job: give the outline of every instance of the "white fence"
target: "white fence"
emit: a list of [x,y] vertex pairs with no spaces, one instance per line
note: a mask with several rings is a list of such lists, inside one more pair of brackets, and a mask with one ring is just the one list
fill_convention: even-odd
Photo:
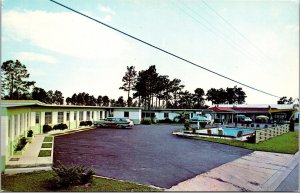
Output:
[[278,125],[275,127],[262,129],[260,130],[256,130],[255,136],[256,136],[255,142],[258,143],[274,137],[277,136],[281,135],[285,133],[289,132],[289,125],[287,124],[283,125]]

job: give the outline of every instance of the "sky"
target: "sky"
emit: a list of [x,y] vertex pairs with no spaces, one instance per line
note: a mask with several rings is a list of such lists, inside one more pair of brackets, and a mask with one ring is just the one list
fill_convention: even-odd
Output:
[[[153,0],[56,0],[61,3],[109,25],[206,68],[255,88],[280,97],[284,96],[299,98],[299,0]],[[127,66],[134,66],[137,71],[146,70],[151,65],[155,65],[158,73],[162,75],[168,75],[170,79],[179,78],[185,86],[184,90],[192,92],[197,88],[203,88],[205,92],[211,88],[242,87],[247,96],[246,104],[275,104],[278,98],[258,92],[216,75],[159,51],[66,9],[48,0],[2,0],[2,32],[1,36],[2,46],[2,62],[9,60],[18,60],[25,64],[30,74],[30,80],[36,81],[35,86],[48,90],[58,90],[62,92],[65,98],[70,97],[75,93],[86,92],[96,97],[100,95],[116,99],[121,95],[127,100],[127,93],[120,89]]]

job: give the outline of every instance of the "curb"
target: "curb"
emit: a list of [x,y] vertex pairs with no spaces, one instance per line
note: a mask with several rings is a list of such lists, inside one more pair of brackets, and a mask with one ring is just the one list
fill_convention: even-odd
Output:
[[71,134],[84,131],[95,129],[96,128],[90,127],[86,128],[78,129],[74,130],[70,130],[62,133],[53,134],[49,134],[54,137],[65,135]]
[[282,168],[277,171],[267,182],[260,187],[257,191],[275,191],[281,183],[293,170],[299,163],[299,151],[288,161],[287,168]]
[[5,174],[9,174],[7,175],[13,174],[24,173],[28,173],[36,171],[47,171],[52,170],[52,167],[50,166],[46,166],[44,167],[34,167],[18,168],[11,168],[5,169],[4,175]]
[[151,188],[155,188],[163,191],[167,190],[167,189],[159,187],[152,185],[148,185],[137,183],[138,182],[129,181],[118,179],[108,177],[96,175],[93,175],[93,177],[103,178],[106,179],[110,180],[114,180],[122,182],[133,183],[138,185],[147,186]]

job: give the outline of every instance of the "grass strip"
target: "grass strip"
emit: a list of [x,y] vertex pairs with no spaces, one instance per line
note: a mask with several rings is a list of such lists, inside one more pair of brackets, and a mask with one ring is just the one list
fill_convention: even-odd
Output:
[[299,145],[298,147],[299,141],[299,131],[295,131],[293,132],[289,132],[276,137],[274,137],[268,140],[260,142],[256,144],[239,141],[233,140],[219,139],[215,138],[197,137],[199,136],[191,137],[187,138],[191,138],[199,140],[203,140],[213,142],[235,146],[244,148],[256,151],[260,151],[273,152],[280,153],[295,154],[299,149]]
[[50,157],[51,155],[51,150],[40,150],[38,157]]
[[2,185],[1,189],[5,191],[14,192],[55,192],[53,191],[62,192],[121,192],[144,192],[163,191],[163,190],[150,187],[129,182],[125,182],[116,180],[95,177],[91,186],[86,187],[84,186],[74,186],[64,189],[60,189],[58,190],[53,188],[53,179],[55,175],[54,171],[40,171],[38,172],[26,173],[10,175],[5,174],[1,176],[1,185]]
[[48,136],[44,138],[43,142],[52,142],[53,141],[53,137],[50,137]]
[[42,148],[52,148],[52,143],[43,143],[42,146]]

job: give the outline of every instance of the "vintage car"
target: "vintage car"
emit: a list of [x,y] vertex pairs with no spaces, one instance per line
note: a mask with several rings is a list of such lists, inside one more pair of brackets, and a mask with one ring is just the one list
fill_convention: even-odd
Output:
[[127,118],[110,117],[107,117],[107,118],[99,120],[94,121],[94,126],[98,128],[99,127],[108,127],[125,128],[132,128],[134,124],[132,123],[134,122]]

